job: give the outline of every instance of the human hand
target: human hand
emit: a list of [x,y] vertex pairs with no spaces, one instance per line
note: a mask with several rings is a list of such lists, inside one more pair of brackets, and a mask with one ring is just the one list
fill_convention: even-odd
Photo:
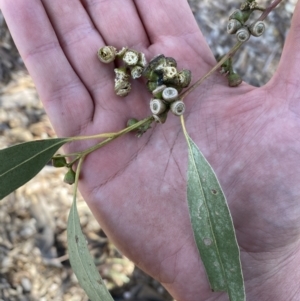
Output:
[[[186,99],[186,121],[188,132],[215,169],[229,203],[239,242],[248,300],[271,300],[282,301],[299,299],[298,284],[300,274],[296,269],[299,264],[300,211],[299,200],[300,165],[298,161],[300,142],[298,135],[300,128],[299,69],[299,41],[300,9],[298,5],[280,65],[274,78],[262,88],[255,88],[244,83],[236,89],[228,88],[225,79],[216,73]],[[121,130],[131,116],[142,119],[150,114],[149,105],[150,94],[141,82],[135,81],[130,95],[123,100],[113,94],[113,65],[102,65],[95,54],[105,44],[117,47],[128,46],[145,53],[148,59],[160,53],[174,57],[181,67],[192,70],[194,80],[205,74],[216,62],[198,28],[186,0],[164,0],[140,1],[60,0],[0,0],[0,6],[16,43],[35,84],[58,136],[88,135]],[[80,190],[101,226],[119,249],[145,271],[163,283],[176,300],[227,300],[225,293],[211,293],[194,241],[189,219],[186,197],[187,148],[177,116],[169,116],[166,124],[156,126],[139,139],[130,133],[87,157],[84,163],[80,183]],[[68,145],[68,152],[78,151],[90,146],[89,141]]]

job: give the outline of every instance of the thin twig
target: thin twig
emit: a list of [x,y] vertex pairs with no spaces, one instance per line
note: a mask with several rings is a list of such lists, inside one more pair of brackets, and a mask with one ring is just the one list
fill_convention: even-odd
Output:
[[283,0],[276,0],[274,1],[268,6],[260,17],[259,17],[257,21],[262,21],[266,19],[266,18],[272,10],[276,8]]
[[[197,81],[180,95],[180,98],[183,99],[193,91],[205,80],[213,74],[216,70],[220,68],[225,61],[229,58],[233,57],[234,55],[244,42],[237,42],[223,58],[206,74]],[[257,20],[258,21],[263,21],[274,8],[282,2],[282,0],[275,0],[266,8],[262,14]]]

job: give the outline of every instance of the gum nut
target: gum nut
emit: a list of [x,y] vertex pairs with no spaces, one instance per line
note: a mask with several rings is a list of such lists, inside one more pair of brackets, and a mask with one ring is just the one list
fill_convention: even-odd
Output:
[[178,92],[177,89],[176,89],[172,87],[168,87],[165,89],[164,90],[162,94],[163,99],[167,102],[172,102],[176,100],[177,100],[178,96]]
[[240,29],[242,26],[242,25],[238,20],[232,19],[230,20],[229,21],[227,25],[227,33],[231,34],[235,34],[239,28]]
[[191,77],[192,77],[191,71],[187,69],[183,69],[185,70],[180,71],[178,75],[180,76],[178,76],[179,80],[179,83],[180,87],[184,88],[188,87],[191,81]]
[[177,72],[177,69],[174,67],[164,67],[163,70],[163,80],[166,81],[170,79],[172,79],[176,76]]
[[129,75],[127,73],[126,68],[122,67],[120,68],[115,68],[114,71],[116,76],[115,79],[117,81],[128,81],[129,79]]
[[166,111],[167,108],[165,103],[162,100],[158,99],[151,99],[150,104],[150,109],[152,113],[152,114],[157,115],[159,115]]
[[160,98],[162,97],[162,93],[166,87],[166,85],[159,85],[161,86],[157,86],[156,89],[153,90],[152,93],[155,98]]
[[158,85],[157,82],[149,81],[148,81],[146,85],[147,85],[148,90],[151,92],[156,89]]
[[177,63],[175,59],[171,57],[166,57],[166,65],[170,67],[175,67],[175,68],[177,67]]
[[139,56],[137,52],[133,50],[127,50],[123,56],[123,58],[122,58],[126,65],[127,64],[129,66],[133,66],[137,64],[139,59]]
[[132,68],[131,73],[131,77],[134,79],[140,78],[141,77],[143,72],[143,68],[140,66],[136,66]]
[[115,91],[116,95],[123,97],[127,96],[130,93],[131,89],[131,84],[127,81],[119,81],[115,83]]
[[105,63],[109,63],[113,61],[115,61],[114,60],[116,56],[116,48],[112,46],[105,46],[101,48],[100,48],[98,52],[98,58],[99,58],[101,62]]
[[236,32],[236,36],[239,41],[242,42],[246,42],[250,37],[250,33],[248,29],[244,27],[242,28],[241,28]]
[[250,29],[249,27],[250,32],[253,36],[257,37],[261,36],[264,32],[265,30],[265,26],[264,22],[260,21],[258,21],[256,22],[250,26]]
[[180,116],[184,114],[185,110],[185,103],[184,105],[183,101],[179,100],[174,102],[173,102],[170,107],[171,112],[175,115],[178,116]]

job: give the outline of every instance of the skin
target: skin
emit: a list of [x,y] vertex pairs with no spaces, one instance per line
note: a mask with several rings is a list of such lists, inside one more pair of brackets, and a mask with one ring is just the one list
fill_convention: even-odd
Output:
[[[245,83],[237,88],[229,88],[224,77],[217,73],[186,98],[186,125],[189,133],[214,168],[228,200],[241,250],[241,256],[247,296],[247,300],[275,301],[299,300],[300,228],[300,163],[300,81],[300,36],[298,32],[300,24],[300,4],[298,4],[277,72],[268,84],[258,89]],[[114,96],[113,89],[114,66],[100,63],[95,54],[102,45],[127,46],[144,52],[149,59],[160,53],[176,58],[180,68],[191,68],[194,80],[205,74],[216,62],[198,28],[186,0],[157,0],[122,1],[112,0],[0,0],[0,6],[19,50],[34,81],[42,101],[58,136],[88,135],[121,130],[129,117],[143,118],[149,115],[149,94],[141,81],[134,82],[131,95],[124,99]],[[187,149],[178,118],[170,115],[165,125],[156,125],[139,139],[132,134],[126,135],[87,157],[84,163],[80,183],[80,190],[99,223],[118,248],[141,268],[160,281],[178,301],[228,300],[226,294],[211,292],[194,243],[188,213],[186,194]],[[93,144],[93,141],[70,144],[65,151],[71,152],[81,150]]]

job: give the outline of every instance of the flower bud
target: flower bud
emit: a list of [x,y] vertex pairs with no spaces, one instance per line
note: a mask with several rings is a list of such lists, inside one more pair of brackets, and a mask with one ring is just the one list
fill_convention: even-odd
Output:
[[228,79],[228,83],[230,87],[235,87],[239,86],[242,82],[242,78],[236,73],[231,73],[230,75],[229,73]]
[[139,121],[135,118],[130,118],[127,122],[127,127],[129,127],[137,123]]
[[52,158],[52,165],[57,168],[64,167],[68,164],[67,163],[65,157],[59,157],[59,155],[58,155]]
[[109,63],[113,61],[114,61],[117,51],[116,53],[116,48],[112,46],[105,46],[101,48],[100,48],[98,52],[98,58],[99,58],[101,62],[105,63]]
[[68,172],[65,174],[64,178],[64,182],[70,185],[74,184],[75,182],[76,174],[73,170],[72,168],[69,168]]

